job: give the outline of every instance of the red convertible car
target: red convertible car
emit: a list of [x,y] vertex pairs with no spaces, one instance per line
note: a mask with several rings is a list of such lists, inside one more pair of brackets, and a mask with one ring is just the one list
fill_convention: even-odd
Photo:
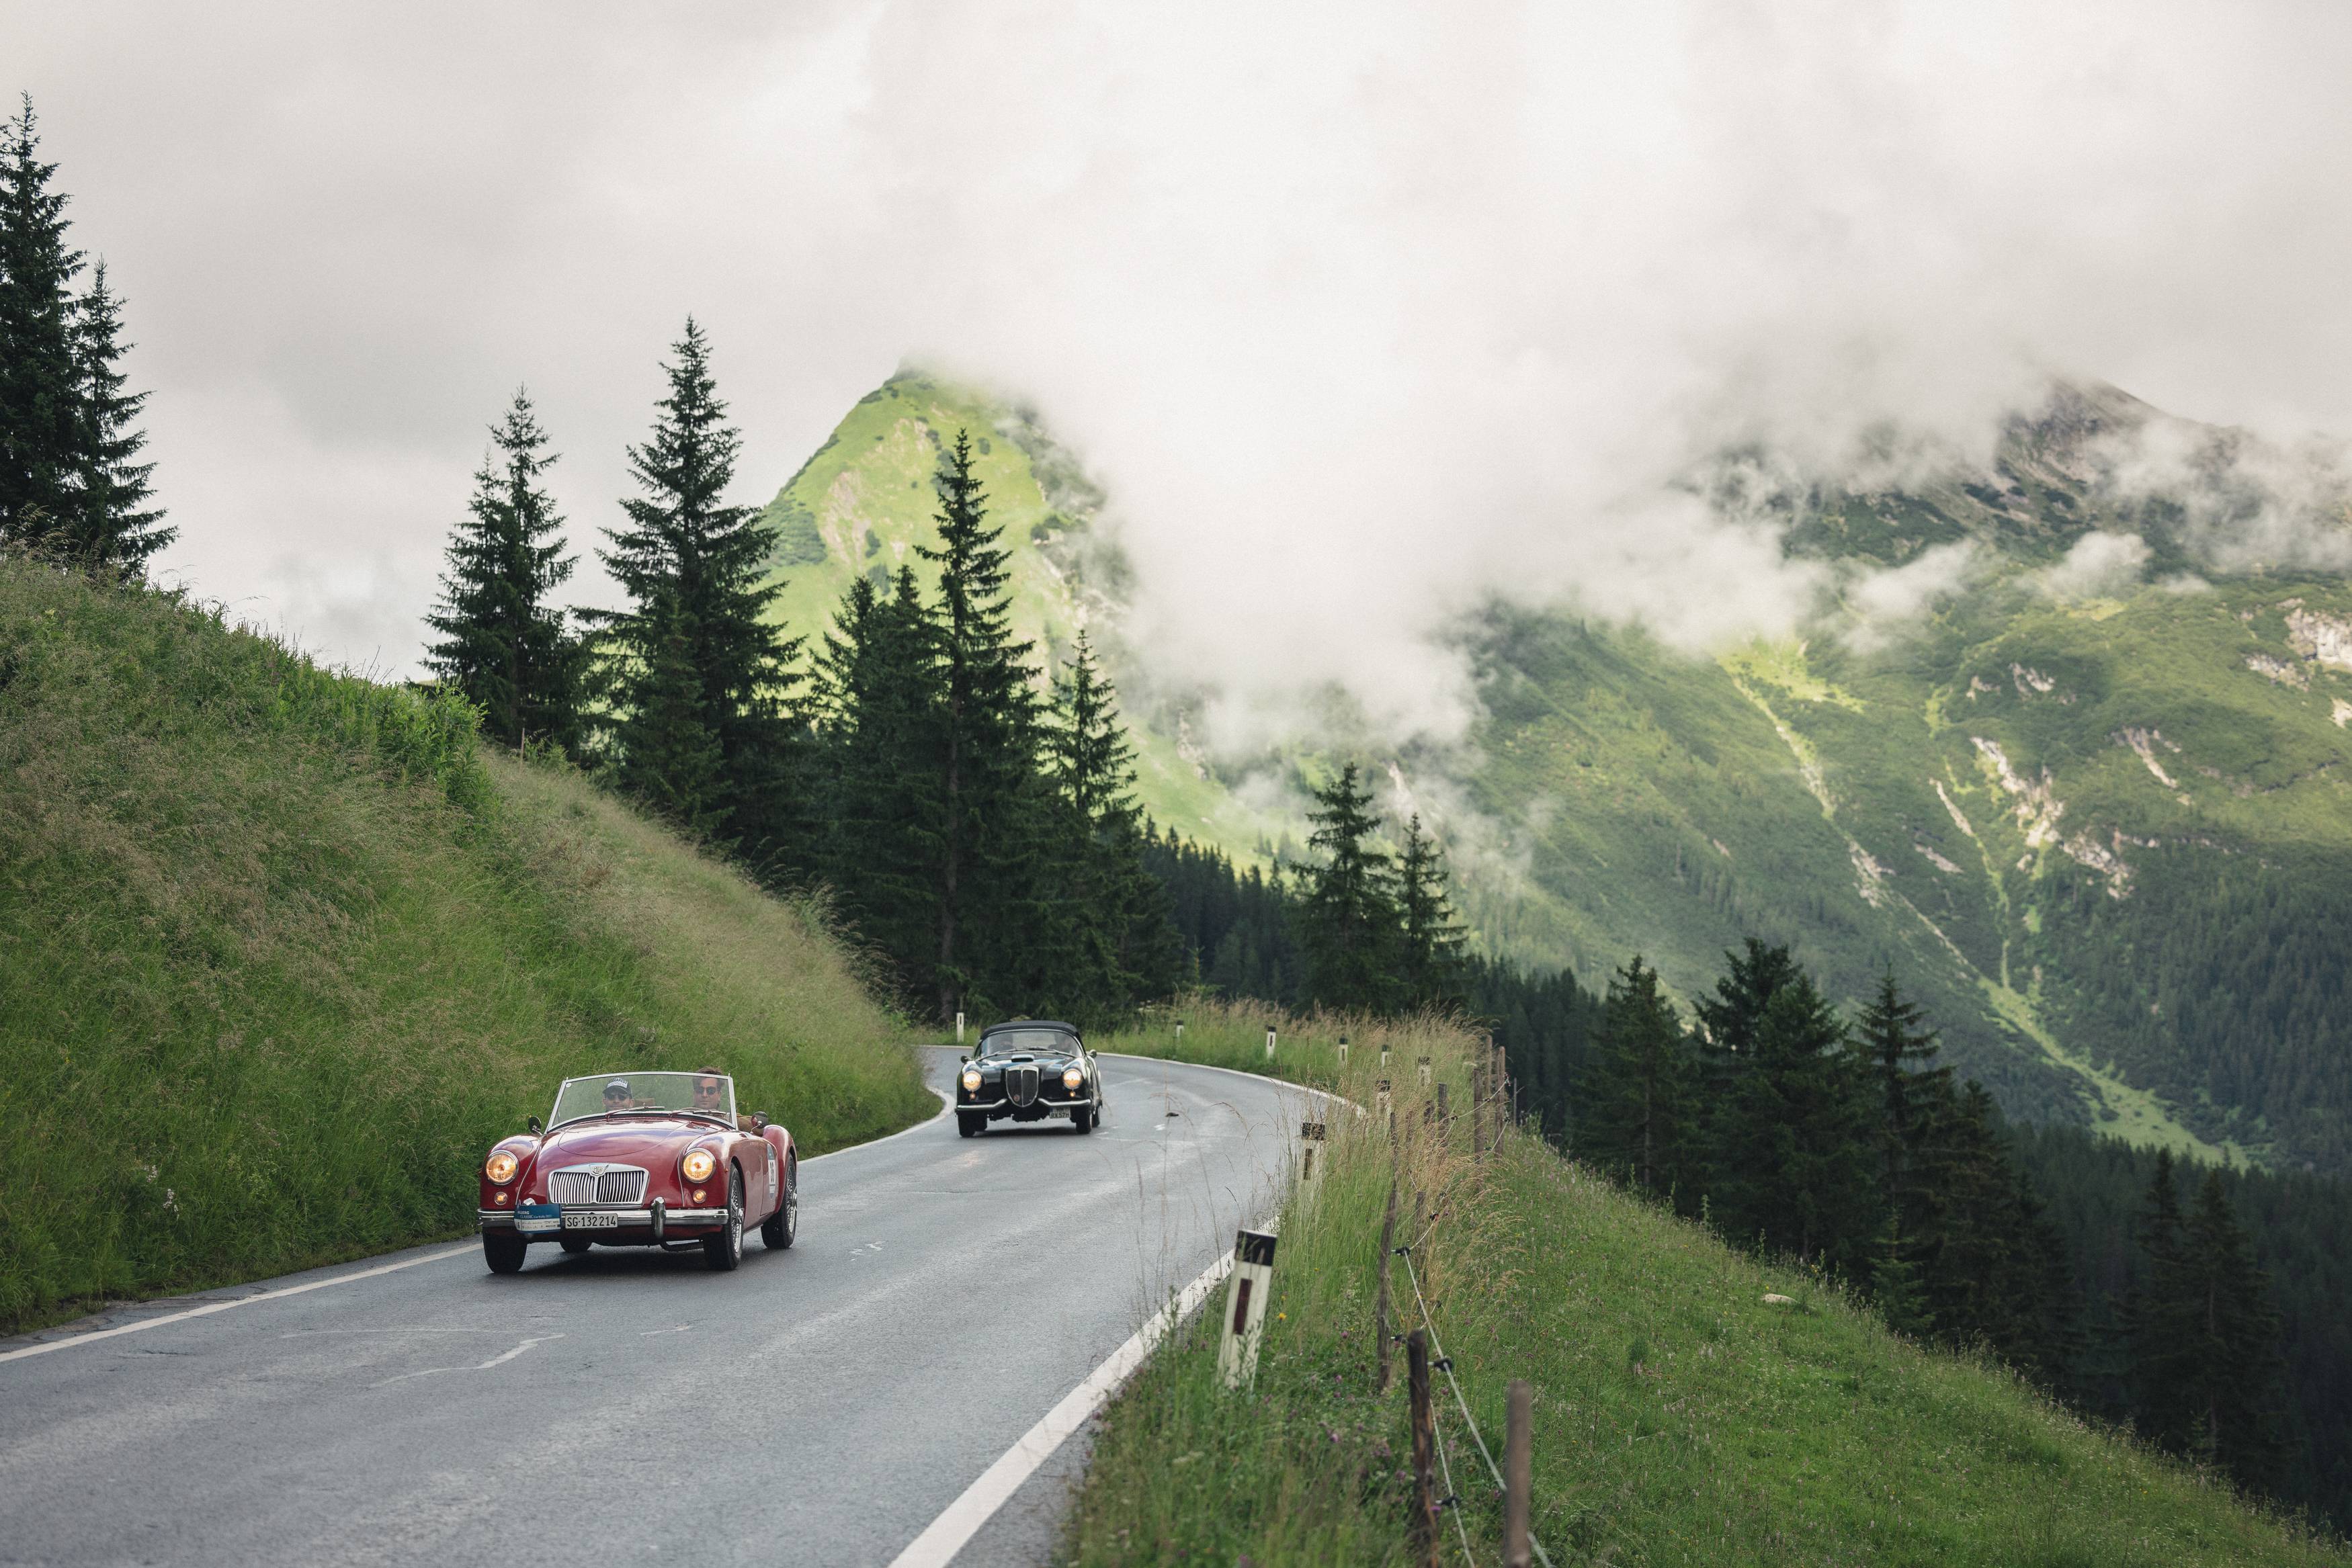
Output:
[[731,1270],[740,1262],[746,1225],[757,1225],[767,1248],[791,1248],[797,1227],[797,1155],[789,1132],[761,1115],[737,1116],[731,1077],[718,1073],[631,1071],[564,1081],[544,1129],[532,1117],[530,1133],[504,1140],[492,1149],[481,1170],[479,1221],[486,1260],[494,1273],[517,1272],[533,1241],[555,1241],[569,1254],[600,1244],[701,1250],[712,1270]]

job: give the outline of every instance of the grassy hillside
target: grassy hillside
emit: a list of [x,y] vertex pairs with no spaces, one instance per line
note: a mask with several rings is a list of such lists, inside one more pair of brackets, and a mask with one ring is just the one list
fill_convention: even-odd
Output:
[[[1885,1332],[1871,1313],[1809,1275],[1746,1259],[1697,1227],[1635,1201],[1519,1133],[1485,1162],[1470,1157],[1466,1124],[1425,1134],[1408,1098],[1400,1149],[1363,1124],[1335,1123],[1339,1158],[1314,1203],[1286,1209],[1260,1369],[1247,1395],[1226,1395],[1214,1375],[1213,1312],[1196,1315],[1105,1414],[1066,1551],[1081,1565],[1250,1561],[1274,1565],[1403,1563],[1409,1448],[1401,1353],[1395,1389],[1373,1387],[1370,1334],[1381,1217],[1392,1168],[1433,1214],[1412,1255],[1439,1337],[1488,1443],[1499,1441],[1508,1379],[1534,1385],[1534,1530],[1559,1563],[1858,1563],[2016,1565],[2322,1563],[2345,1561],[2339,1550],[2237,1500],[2222,1487],[2059,1409],[2002,1371],[1921,1348]],[[1475,1560],[1498,1557],[1499,1509],[1442,1377],[1439,1418]],[[1339,1071],[1329,1040],[1302,1037],[1277,1066],[1370,1097],[1376,1040],[1359,1026],[1349,1068]],[[1246,1058],[1263,1026],[1245,1017],[1223,1030],[1195,1009],[1184,1054]],[[1404,1059],[1428,1050],[1462,1100],[1465,1040],[1423,1028],[1399,1041]],[[1105,1045],[1150,1052],[1173,1044],[1164,1029]],[[1412,1289],[1400,1264],[1394,1284],[1415,1327]],[[1461,1561],[1450,1517],[1442,1559]]]
[[78,1302],[250,1277],[469,1229],[480,1152],[549,1103],[558,1077],[622,1065],[688,1069],[714,1061],[737,1074],[745,1103],[775,1114],[813,1151],[881,1133],[931,1109],[900,1026],[867,1000],[852,964],[807,910],[773,900],[559,768],[483,753],[463,708],[330,673],[181,601],[144,591],[101,591],[18,559],[0,557],[0,1332],[56,1316]]
[[[917,372],[904,371],[860,401],[765,509],[762,519],[775,538],[770,567],[785,587],[776,604],[781,621],[816,647],[851,581],[859,574],[887,576],[908,566],[929,588],[937,572],[915,552],[935,541],[937,498],[931,483],[941,451],[962,431],[971,434],[992,521],[1002,527],[1012,559],[1013,630],[1056,664],[1083,626],[1117,658],[1117,612],[1124,565],[1097,532],[1103,496],[1032,414]],[[1139,796],[1160,823],[1251,856],[1259,837],[1276,838],[1286,824],[1247,808],[1211,774],[1172,716],[1162,726],[1137,729]]]
[[[1687,998],[1709,986],[1726,950],[1750,934],[1790,942],[1843,1000],[1859,999],[1890,962],[1945,1030],[1950,1060],[1992,1086],[2012,1114],[2067,1121],[2197,1155],[2352,1173],[2352,588],[2236,555],[2236,575],[2181,576],[2214,552],[2213,524],[2118,485],[2105,442],[2163,418],[2112,389],[2062,390],[2039,417],[2013,424],[1991,469],[1874,493],[1807,489],[1749,454],[1730,464],[1746,501],[1780,513],[1790,549],[1847,572],[1912,563],[1936,547],[1977,551],[1966,588],[1902,625],[1849,637],[1832,617],[1807,639],[1693,658],[1566,613],[1495,608],[1464,628],[1486,710],[1470,747],[1439,756],[1368,752],[1372,776],[1461,786],[1496,852],[1463,862],[1457,893],[1481,945],[1533,964],[1570,966],[1590,985],[1639,950]],[[929,533],[936,444],[963,427],[988,443],[982,465],[1009,532],[1024,631],[1060,646],[1083,618],[1116,642],[1119,564],[1092,536],[1103,498],[1030,415],[910,373],[869,394],[769,508],[792,626],[815,631],[855,572],[895,566]],[[1140,701],[1141,798],[1159,819],[1246,859],[1300,825],[1243,805],[1312,786],[1332,759],[1304,752],[1271,761],[1280,790],[1250,789],[1191,747],[1177,709]],[[2093,530],[2133,533],[2148,550],[2137,577],[2091,599],[2053,596],[2048,574]],[[2169,423],[2226,477],[2237,437]]]

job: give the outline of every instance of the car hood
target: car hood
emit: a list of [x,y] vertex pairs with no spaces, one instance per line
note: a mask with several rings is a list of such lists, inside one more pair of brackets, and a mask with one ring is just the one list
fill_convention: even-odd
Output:
[[[1027,1060],[1034,1062],[1041,1071],[1049,1070],[1058,1071],[1076,1059],[1076,1051],[1068,1052],[1044,1052],[1025,1053]],[[986,1059],[979,1064],[984,1072],[994,1072],[1015,1063],[1010,1059]]]
[[723,1136],[728,1130],[713,1123],[681,1118],[674,1119],[574,1123],[557,1129],[543,1138],[537,1166],[543,1172],[578,1164],[597,1162],[646,1166],[673,1159],[685,1145],[707,1136]]

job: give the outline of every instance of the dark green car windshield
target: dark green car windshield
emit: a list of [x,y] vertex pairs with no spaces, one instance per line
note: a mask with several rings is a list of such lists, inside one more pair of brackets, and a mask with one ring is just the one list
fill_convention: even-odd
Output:
[[992,1033],[982,1045],[984,1059],[996,1060],[1018,1054],[1045,1055],[1072,1055],[1077,1052],[1078,1043],[1075,1037],[1059,1030],[1040,1029],[1006,1030]]

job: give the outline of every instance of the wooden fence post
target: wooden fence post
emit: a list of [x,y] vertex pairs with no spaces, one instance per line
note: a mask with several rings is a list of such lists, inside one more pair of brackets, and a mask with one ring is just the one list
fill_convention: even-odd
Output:
[[1516,1378],[1508,1384],[1506,1435],[1503,1558],[1505,1568],[1531,1568],[1530,1530],[1531,1511],[1531,1391],[1528,1382]]
[[1375,1329],[1377,1346],[1377,1391],[1384,1396],[1392,1385],[1391,1310],[1391,1273],[1396,1225],[1398,1187],[1396,1177],[1392,1175],[1381,1234],[1375,1313]]
[[1472,1082],[1472,1150],[1475,1156],[1483,1159],[1486,1151],[1486,1132],[1490,1095],[1486,1067],[1474,1065]]
[[1426,1334],[1423,1329],[1413,1329],[1407,1337],[1412,1465],[1414,1475],[1414,1492],[1411,1521],[1410,1561],[1418,1568],[1438,1568],[1437,1497],[1433,1475],[1433,1414],[1431,1402],[1430,1368]]

